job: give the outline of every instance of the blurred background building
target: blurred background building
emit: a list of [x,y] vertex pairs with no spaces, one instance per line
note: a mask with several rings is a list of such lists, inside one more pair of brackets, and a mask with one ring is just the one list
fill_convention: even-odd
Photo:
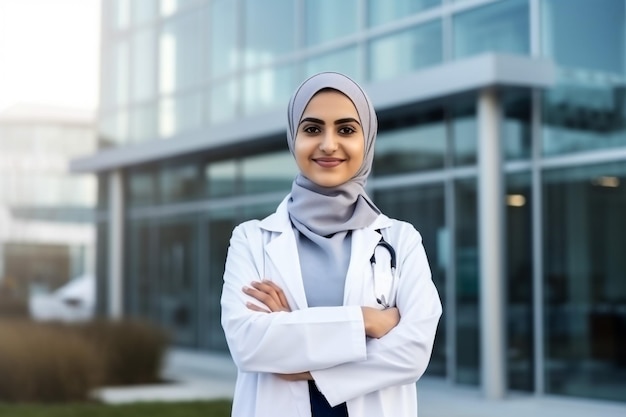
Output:
[[12,298],[26,303],[31,294],[51,292],[77,276],[94,273],[95,236],[94,217],[97,183],[94,174],[74,175],[68,172],[68,163],[70,159],[96,150],[95,122],[93,112],[49,106],[19,104],[8,108],[0,113],[0,288]]
[[421,233],[445,308],[428,374],[460,385],[481,386],[491,399],[510,391],[626,402],[626,184],[626,0],[177,0],[146,1],[114,0],[103,2],[101,90],[97,152],[72,160],[73,172],[98,174],[99,208],[105,215],[97,223],[98,302],[100,314],[148,317],[171,331],[177,345],[208,351],[226,351],[219,306],[224,261],[232,228],[241,221],[268,215],[289,190],[296,168],[285,144],[286,106],[290,94],[305,77],[322,70],[342,71],[364,85],[379,112],[380,128],[369,192],[385,214],[412,222]]

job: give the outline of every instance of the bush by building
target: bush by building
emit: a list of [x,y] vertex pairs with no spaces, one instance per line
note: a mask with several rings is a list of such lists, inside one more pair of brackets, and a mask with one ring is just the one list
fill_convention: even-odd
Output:
[[143,322],[129,321],[98,321],[77,325],[53,323],[36,323],[28,320],[0,319],[0,402],[60,402],[88,400],[91,391],[99,386],[155,382],[158,378],[162,360],[167,344],[167,337],[161,330]]

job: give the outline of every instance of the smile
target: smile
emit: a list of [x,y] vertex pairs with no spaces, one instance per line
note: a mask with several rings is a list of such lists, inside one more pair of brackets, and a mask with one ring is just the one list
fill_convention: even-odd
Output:
[[312,160],[319,165],[324,168],[332,168],[337,166],[341,164],[341,163],[345,161],[343,159],[335,158],[317,158]]

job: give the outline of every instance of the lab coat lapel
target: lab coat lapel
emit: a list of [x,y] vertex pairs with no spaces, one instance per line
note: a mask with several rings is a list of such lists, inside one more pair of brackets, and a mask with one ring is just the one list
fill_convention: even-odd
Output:
[[[294,234],[292,230],[285,230],[267,244],[265,250],[268,260],[278,272],[285,286],[284,290],[292,295],[298,309],[302,309],[307,307],[306,298],[303,285],[298,253]],[[271,280],[277,278],[269,276]]]
[[276,280],[281,279],[278,285],[285,285],[282,288],[284,292],[292,297],[297,309],[303,309],[307,307],[306,297],[302,280],[301,270],[295,237],[287,211],[287,202],[290,196],[287,196],[279,206],[274,214],[265,219],[261,223],[261,227],[270,233],[272,237],[265,245],[265,261],[270,263],[276,269],[279,276],[267,276],[268,279]]

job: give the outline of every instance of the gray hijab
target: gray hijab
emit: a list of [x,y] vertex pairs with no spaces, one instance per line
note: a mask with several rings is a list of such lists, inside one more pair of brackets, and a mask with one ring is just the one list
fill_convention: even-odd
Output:
[[348,97],[354,105],[359,116],[365,139],[364,160],[360,168],[352,179],[336,187],[321,187],[299,173],[293,183],[288,208],[289,215],[296,228],[303,233],[302,226],[317,235],[324,237],[340,232],[353,230],[369,226],[380,213],[365,191],[364,187],[372,166],[374,146],[377,130],[377,117],[371,102],[361,87],[348,77],[337,72],[323,72],[306,79],[295,92],[288,105],[288,123],[287,138],[290,151],[294,154],[294,146],[298,127],[306,106],[316,93],[323,89],[334,89]]

